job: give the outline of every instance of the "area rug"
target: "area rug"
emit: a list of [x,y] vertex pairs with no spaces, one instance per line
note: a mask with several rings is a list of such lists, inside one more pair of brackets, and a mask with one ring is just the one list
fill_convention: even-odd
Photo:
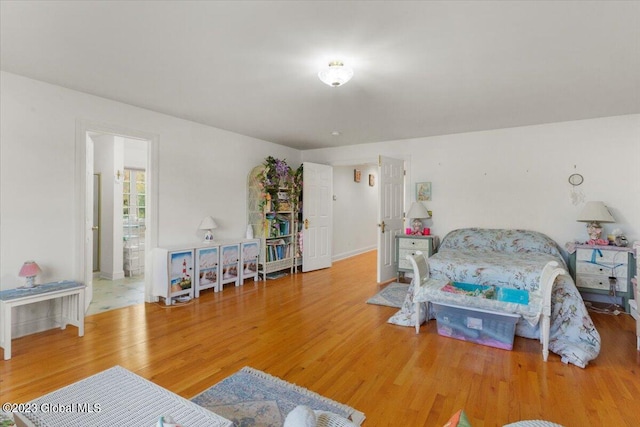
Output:
[[223,380],[195,397],[191,401],[214,412],[219,415],[232,421],[236,427],[282,427],[287,414],[299,405],[306,405],[312,409],[331,412],[350,419],[353,423],[360,425],[365,418],[364,414],[346,405],[331,400],[311,391],[250,367],[244,367],[239,371]]
[[367,301],[368,304],[380,305],[401,308],[407,292],[409,285],[404,283],[392,282]]

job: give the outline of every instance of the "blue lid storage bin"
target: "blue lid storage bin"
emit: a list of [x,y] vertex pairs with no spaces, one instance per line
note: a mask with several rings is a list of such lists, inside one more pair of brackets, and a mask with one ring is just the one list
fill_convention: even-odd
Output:
[[440,303],[432,303],[436,316],[438,334],[444,336],[512,351],[516,324],[521,316],[516,314],[495,312],[486,310]]

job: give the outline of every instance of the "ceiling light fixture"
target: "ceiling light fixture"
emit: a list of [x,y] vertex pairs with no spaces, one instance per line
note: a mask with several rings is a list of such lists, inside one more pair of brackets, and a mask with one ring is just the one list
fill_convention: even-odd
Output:
[[320,71],[318,74],[319,79],[326,84],[332,87],[337,87],[342,85],[348,82],[352,78],[353,74],[353,70],[349,67],[345,67],[342,61],[332,61],[328,63],[328,67]]

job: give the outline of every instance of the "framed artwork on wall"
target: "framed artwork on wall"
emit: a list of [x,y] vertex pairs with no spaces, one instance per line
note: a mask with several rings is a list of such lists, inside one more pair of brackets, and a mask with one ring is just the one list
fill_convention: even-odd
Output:
[[416,201],[432,201],[432,189],[431,182],[423,182],[421,183],[416,183]]
[[354,182],[359,183],[361,180],[361,171],[357,169],[354,169]]

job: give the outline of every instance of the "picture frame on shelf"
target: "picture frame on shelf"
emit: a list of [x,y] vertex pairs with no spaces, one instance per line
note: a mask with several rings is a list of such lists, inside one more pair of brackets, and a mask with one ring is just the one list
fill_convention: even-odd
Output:
[[416,184],[416,201],[432,201],[432,186],[431,182],[421,182]]

